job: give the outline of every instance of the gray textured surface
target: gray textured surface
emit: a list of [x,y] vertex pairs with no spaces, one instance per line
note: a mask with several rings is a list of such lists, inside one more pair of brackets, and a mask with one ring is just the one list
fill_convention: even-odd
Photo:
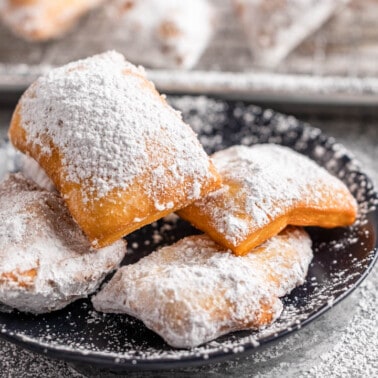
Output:
[[[200,368],[156,373],[135,372],[127,374],[128,377],[164,377],[168,376],[183,377],[197,376],[262,377],[292,377],[296,376],[313,377],[378,377],[378,318],[377,314],[378,302],[377,292],[378,286],[378,266],[367,279],[352,295],[319,319],[305,328],[274,345],[245,358]],[[313,125],[319,127],[327,134],[333,136],[353,152],[376,183],[378,179],[377,163],[378,159],[378,112],[364,109],[340,109],[335,112],[328,109],[312,109],[303,114],[303,109],[280,107],[281,111],[295,113],[299,118],[310,121]],[[60,361],[56,361],[24,350],[7,342],[0,340],[0,375],[6,377],[47,377],[114,376],[110,373],[97,370],[87,366],[72,366]],[[0,112],[0,136],[4,136],[10,118],[11,110],[3,108]]]

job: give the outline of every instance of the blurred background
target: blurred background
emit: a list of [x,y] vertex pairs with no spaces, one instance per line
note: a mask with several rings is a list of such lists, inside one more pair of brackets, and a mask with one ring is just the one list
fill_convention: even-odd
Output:
[[55,66],[111,49],[119,50],[129,61],[146,66],[149,76],[162,92],[214,94],[261,101],[286,101],[317,103],[375,104],[378,97],[378,0],[193,0],[189,1],[167,0],[0,0],[0,90],[21,91],[42,73]]

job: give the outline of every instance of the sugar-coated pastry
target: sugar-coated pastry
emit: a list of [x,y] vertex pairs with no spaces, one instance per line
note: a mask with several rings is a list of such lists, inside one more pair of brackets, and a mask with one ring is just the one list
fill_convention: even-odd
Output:
[[10,175],[0,184],[0,302],[19,310],[35,313],[43,313],[60,309],[77,299],[82,298],[95,291],[107,274],[118,267],[126,252],[126,246],[123,240],[117,242],[112,245],[102,249],[96,250],[91,247],[87,239],[69,214],[63,201],[59,195],[40,188],[19,173]]
[[27,155],[21,154],[19,161],[20,168],[20,172],[22,173],[24,177],[33,181],[39,186],[49,191],[54,191],[56,190],[54,185],[50,178],[46,174],[36,161]]
[[187,205],[220,186],[220,177],[190,127],[182,121],[181,115],[169,106],[146,78],[142,70],[125,61],[122,55],[110,52],[63,66],[38,79],[22,96],[12,118],[9,136],[14,146],[33,158],[49,176],[65,200],[72,215],[94,246],[101,247],[108,245],[125,235],[170,213]]
[[230,251],[226,251],[204,234],[185,238],[173,245],[152,253],[135,264],[121,267],[111,280],[92,300],[96,310],[106,312],[129,314],[142,320],[146,326],[156,332],[171,346],[182,348],[194,347],[233,331],[249,329],[258,329],[273,322],[281,313],[282,304],[279,298],[304,282],[312,256],[311,239],[302,229],[289,228],[245,256],[236,256]]
[[11,29],[14,33],[23,38],[30,41],[43,41],[59,37],[72,27],[81,16],[93,8],[99,5],[104,0],[0,0],[0,17]]
[[308,37],[321,27],[336,11],[350,0],[268,0],[233,0],[239,17],[244,29],[256,64],[266,67],[276,67],[292,51]]
[[213,11],[208,0],[192,0],[188,1],[176,0],[114,0],[106,4],[108,16],[112,25],[112,32],[117,33],[118,39],[124,41],[125,50],[130,61],[139,63],[148,66],[166,68],[190,68],[195,65],[208,44],[214,29]]
[[277,234],[288,225],[307,226],[316,226],[330,228],[350,225],[354,222],[357,212],[357,203],[347,187],[337,178],[308,158],[286,147],[270,144],[262,144],[251,147],[235,146],[216,153],[212,157],[214,162],[223,179],[223,187],[178,212],[179,215],[190,222],[196,227],[210,235],[214,240],[239,255],[243,255],[269,238]]

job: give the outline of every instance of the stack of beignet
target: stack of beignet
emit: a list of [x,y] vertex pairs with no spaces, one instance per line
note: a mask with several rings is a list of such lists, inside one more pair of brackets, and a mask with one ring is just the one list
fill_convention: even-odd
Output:
[[308,234],[300,227],[286,227],[287,225],[333,227],[349,225],[354,222],[357,211],[356,201],[342,182],[307,158],[285,147],[269,144],[251,147],[237,146],[213,154],[213,160],[223,179],[221,187],[177,213],[209,235],[189,237],[153,253],[133,265],[122,267],[100,293],[93,298],[95,309],[106,312],[126,313],[139,318],[150,328],[159,334],[172,346],[185,348],[193,347],[232,331],[248,329],[258,329],[274,321],[282,312],[282,304],[279,298],[289,293],[295,287],[304,282],[312,257],[311,240]]
[[[344,184],[308,159],[284,147],[269,145],[250,147],[237,146],[214,154],[213,161],[207,156],[192,130],[158,93],[140,69],[125,61],[121,55],[111,52],[72,63],[54,70],[37,80],[23,95],[15,111],[9,132],[10,140],[18,149],[32,158],[54,183],[57,193],[38,188],[21,176],[8,177],[1,190],[5,193],[13,186],[21,189],[5,195],[4,203],[0,207],[0,216],[3,220],[12,209],[6,203],[15,203],[19,197],[32,198],[27,206],[34,208],[41,235],[57,241],[51,253],[70,255],[66,260],[69,272],[83,271],[87,255],[100,258],[102,251],[120,250],[120,237],[175,211],[208,234],[189,237],[153,253],[135,264],[121,268],[92,302],[98,311],[126,313],[137,317],[174,347],[193,347],[231,331],[243,329],[258,329],[274,321],[283,309],[280,298],[304,281],[312,255],[311,240],[303,229],[286,225],[336,227],[353,223],[357,212],[356,202]],[[60,308],[70,301],[95,290],[101,279],[91,286],[79,284],[81,276],[71,280],[81,291],[63,290],[60,279],[51,280],[49,273],[42,269],[45,251],[29,253],[30,241],[20,228],[30,223],[25,206],[10,220],[9,227],[18,231],[8,235],[7,227],[0,228],[0,240],[3,260],[8,262],[11,243],[19,256],[28,253],[35,258],[33,263],[13,265],[0,272],[0,301],[25,311],[42,312]],[[62,216],[75,230],[73,234],[87,237],[87,248],[79,260],[74,257],[78,242],[65,227],[62,232],[58,226]],[[118,255],[105,269],[98,264],[96,277],[102,277],[121,260]],[[25,306],[24,290],[32,290],[38,300]],[[10,300],[13,286],[22,303]],[[40,289],[41,285],[61,288],[48,291]],[[63,244],[69,247],[68,253],[60,249]],[[51,266],[51,270],[60,269],[60,264]],[[65,240],[67,233],[74,246]],[[42,270],[45,280],[40,284]]]
[[21,174],[8,177],[2,184],[0,215],[3,222],[0,234],[0,247],[3,263],[0,272],[0,301],[21,310],[37,313],[55,310],[94,291],[108,272],[114,269],[121,261],[126,251],[125,244],[119,239],[131,232],[193,202],[220,186],[220,177],[190,127],[183,122],[179,113],[171,108],[145,77],[144,72],[124,60],[120,54],[110,52],[58,68],[37,80],[23,95],[14,113],[9,131],[10,141],[26,155],[23,170],[29,178],[33,176],[43,188],[34,184]]
[[285,295],[298,285],[303,283],[312,257],[311,240],[304,230],[293,228],[289,228],[279,235],[274,237],[244,257],[239,257],[219,246],[206,235],[198,235],[185,238],[173,245],[152,253],[135,264],[122,267],[100,293],[92,299],[95,308],[100,311],[116,313],[126,313],[143,320],[146,326],[158,333],[172,346],[182,348],[190,348],[204,343],[229,332],[246,329],[259,329],[277,319],[281,312],[283,305],[279,298]]

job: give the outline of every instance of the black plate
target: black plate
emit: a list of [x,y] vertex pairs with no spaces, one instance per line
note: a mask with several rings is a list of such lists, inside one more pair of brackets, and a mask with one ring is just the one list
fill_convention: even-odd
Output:
[[[360,211],[360,218],[353,227],[329,230],[314,228],[309,229],[314,245],[315,256],[310,268],[306,283],[284,298],[285,308],[280,320],[260,332],[239,332],[230,334],[191,350],[179,350],[171,348],[158,336],[148,329],[139,321],[125,315],[100,314],[94,311],[89,300],[77,301],[63,310],[42,316],[32,316],[15,311],[11,313],[0,313],[0,334],[5,338],[26,348],[65,360],[86,363],[115,370],[138,369],[163,369],[198,365],[253,352],[254,348],[286,335],[312,321],[348,295],[359,285],[373,266],[377,257],[378,197],[370,181],[347,151],[332,139],[324,136],[321,132],[290,117],[242,103],[217,101],[201,97],[178,97],[170,99],[174,106],[182,110],[185,119],[192,125],[208,153],[236,144],[250,144],[272,142],[285,145],[312,158],[344,181],[358,200]],[[144,228],[128,237],[129,253],[123,263],[131,263],[160,246],[169,244],[196,231],[185,222],[171,217]]]

